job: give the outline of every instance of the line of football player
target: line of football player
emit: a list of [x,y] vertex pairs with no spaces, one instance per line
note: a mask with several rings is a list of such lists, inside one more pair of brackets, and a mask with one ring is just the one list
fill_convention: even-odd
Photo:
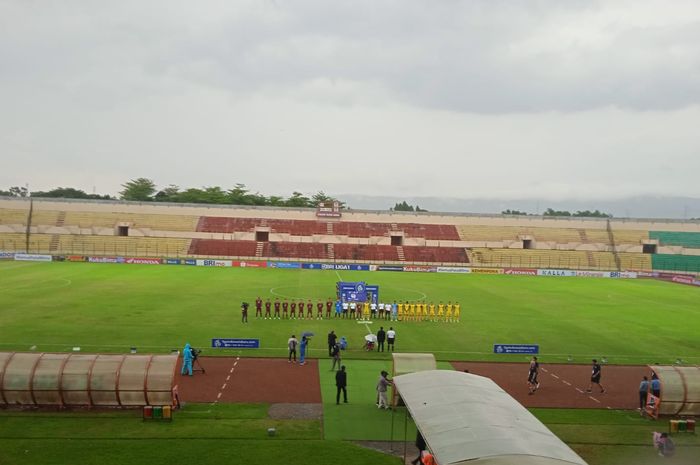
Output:
[[374,319],[397,321],[427,321],[460,322],[461,306],[458,302],[445,304],[441,301],[437,304],[419,301],[411,302],[376,303],[372,302],[352,302],[328,299],[324,302],[320,300],[314,303],[311,299],[281,299],[277,298],[273,301],[269,298],[264,301],[259,297],[255,300],[256,318],[269,319],[328,319],[332,318],[363,319],[369,320]]

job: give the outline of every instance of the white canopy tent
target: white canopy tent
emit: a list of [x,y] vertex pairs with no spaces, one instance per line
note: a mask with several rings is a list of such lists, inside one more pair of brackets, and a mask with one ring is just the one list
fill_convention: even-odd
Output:
[[520,404],[489,378],[461,372],[445,370],[430,370],[401,375],[393,378],[395,388],[405,403],[418,428],[439,465],[561,465],[568,464],[587,465],[583,460]]

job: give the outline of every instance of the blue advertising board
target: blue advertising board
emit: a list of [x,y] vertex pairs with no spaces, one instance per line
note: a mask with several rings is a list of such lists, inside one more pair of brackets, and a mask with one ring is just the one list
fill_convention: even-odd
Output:
[[332,264],[310,263],[302,263],[301,266],[302,269],[334,270],[341,271],[370,271],[370,265],[352,264]]
[[185,266],[186,265],[196,266],[197,265],[197,261],[194,259],[185,259],[184,262]]
[[301,263],[295,262],[268,262],[267,265],[268,268],[289,269],[297,269],[302,268],[302,267]]
[[181,263],[180,259],[173,259],[167,258],[164,263],[168,265],[178,265]]
[[494,344],[494,353],[499,354],[539,354],[539,345],[535,344]]
[[229,349],[233,348],[240,349],[242,348],[255,349],[260,347],[260,339],[240,338],[212,338],[211,348],[224,348]]

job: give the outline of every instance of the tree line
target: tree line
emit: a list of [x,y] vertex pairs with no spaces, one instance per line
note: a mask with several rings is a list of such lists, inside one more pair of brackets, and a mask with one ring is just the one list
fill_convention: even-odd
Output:
[[35,191],[29,192],[27,188],[15,186],[6,191],[0,189],[0,196],[53,198],[123,200],[146,202],[162,202],[216,204],[262,206],[292,207],[299,208],[315,208],[319,203],[338,201],[343,209],[344,203],[320,191],[309,197],[295,190],[289,197],[275,196],[266,196],[257,192],[251,192],[244,184],[236,183],[232,189],[223,189],[218,186],[182,189],[178,186],[172,184],[159,190],[154,181],[147,178],[137,178],[124,183],[118,197],[107,195],[89,194],[79,189],[60,187],[47,191]]
[[[612,214],[607,213],[596,210],[592,211],[588,210],[580,210],[572,213],[572,212],[564,210],[555,210],[551,208],[547,208],[542,214],[542,216],[572,217],[583,217],[606,218],[612,218]],[[500,212],[505,215],[528,216],[535,215],[522,211],[508,209]]]

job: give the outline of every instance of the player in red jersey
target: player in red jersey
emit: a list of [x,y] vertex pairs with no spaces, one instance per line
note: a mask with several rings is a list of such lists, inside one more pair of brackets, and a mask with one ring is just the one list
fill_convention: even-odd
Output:
[[323,317],[323,309],[324,305],[322,301],[320,299],[317,304],[317,319],[322,319]]
[[262,299],[258,296],[255,302],[256,308],[256,318],[261,317],[262,317]]
[[311,299],[309,299],[307,305],[307,319],[313,319],[313,304]]
[[330,319],[333,306],[333,302],[331,298],[329,298],[326,303],[326,318]]
[[280,308],[281,304],[278,297],[275,301],[274,304],[274,317],[278,319],[280,319]]
[[282,303],[282,307],[283,317],[284,319],[288,319],[288,311],[289,303],[286,298]]
[[298,315],[300,319],[304,319],[304,308],[305,304],[303,300],[299,300],[298,307]]
[[296,302],[292,300],[292,301],[290,304],[290,318],[292,319],[296,319],[296,310],[297,304]]
[[265,303],[265,319],[271,318],[271,302],[269,298],[268,298]]

